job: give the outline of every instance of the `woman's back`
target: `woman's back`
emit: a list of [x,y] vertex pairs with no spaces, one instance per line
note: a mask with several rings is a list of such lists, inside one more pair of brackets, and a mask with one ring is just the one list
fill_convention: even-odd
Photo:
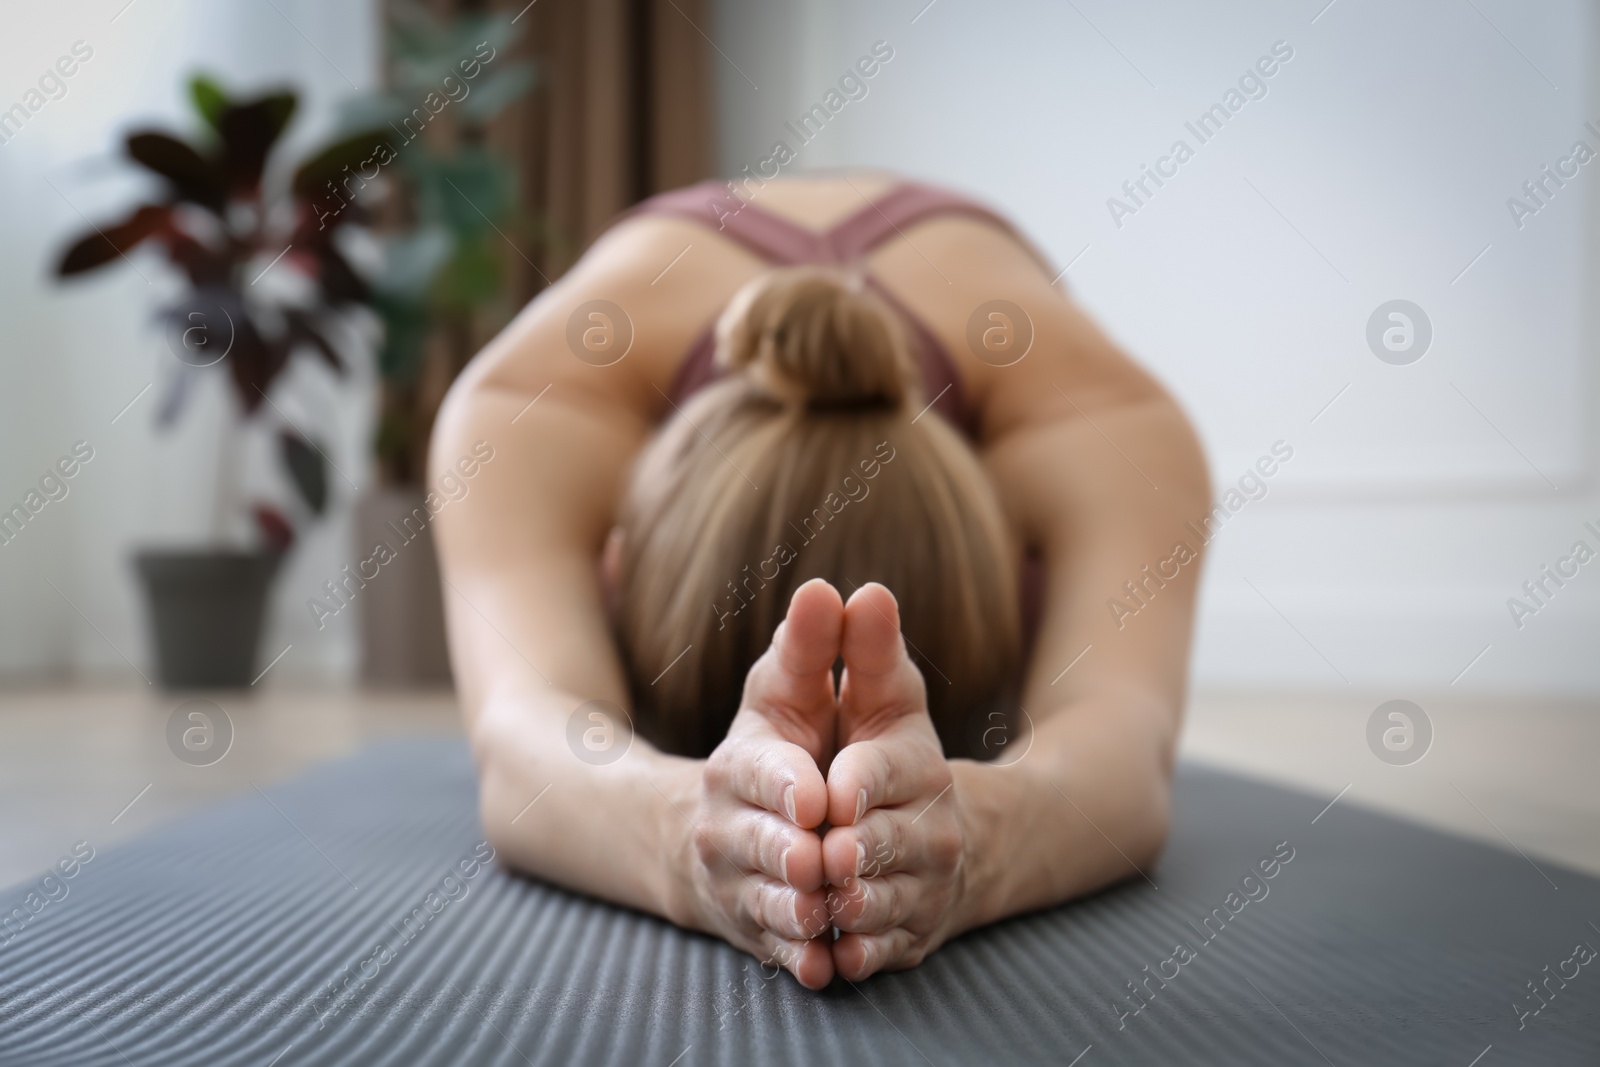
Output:
[[[485,518],[462,533],[482,560],[507,551],[528,565],[526,543],[509,542],[510,530],[549,531],[573,562],[594,559],[611,528],[627,471],[648,436],[678,407],[685,364],[736,290],[771,266],[769,261],[719,230],[709,205],[702,219],[645,211],[625,216],[473,362],[455,386],[453,396],[476,395],[473,405],[446,404],[438,442],[517,436],[531,463],[552,465],[540,478],[559,491],[565,522],[540,510],[538,490],[481,493]],[[1003,223],[975,213],[949,212],[924,217],[868,250],[862,262],[888,299],[947,354],[961,399],[959,415],[995,480],[1002,506],[1025,544],[1045,550],[1039,526],[1060,495],[1094,497],[1100,504],[1095,524],[1148,510],[1152,481],[1137,471],[1183,455],[1184,469],[1164,478],[1183,494],[1168,494],[1159,510],[1172,510],[1174,530],[1205,507],[1205,480],[1189,430],[1158,385],[1114,347],[1053,283],[1036,252]],[[818,234],[893,194],[905,181],[893,174],[866,172],[775,180],[749,192],[750,208]],[[1116,437],[1105,428],[1125,418],[1142,441],[1125,442],[1107,464],[1063,466],[1063,447],[1030,433],[1031,428],[1075,425],[1069,435],[1100,455]],[[607,619],[599,613],[535,627],[594,656],[589,639],[610,644]],[[1037,637],[1056,656],[1074,636],[1055,632],[1047,613]],[[604,656],[592,665],[623,701],[617,660]],[[1080,531],[1078,564],[1099,570],[1095,540]],[[1044,498],[1028,484],[1041,474],[1035,467],[1055,470]],[[1166,457],[1130,464],[1130,449]],[[454,461],[436,448],[435,465]],[[723,186],[723,205],[736,203]]]

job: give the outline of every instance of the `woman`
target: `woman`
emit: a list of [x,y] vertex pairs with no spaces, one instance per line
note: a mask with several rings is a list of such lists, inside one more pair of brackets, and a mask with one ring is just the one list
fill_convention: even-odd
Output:
[[[455,671],[480,773],[484,830],[507,861],[535,875],[714,934],[789,971],[808,988],[912,965],[959,932],[1101,888],[1151,864],[1165,840],[1170,773],[1183,702],[1196,566],[1163,583],[1145,568],[1171,556],[1185,521],[1209,509],[1207,477],[1193,432],[1172,400],[1053,287],[1046,266],[1008,224],[971,201],[883,173],[774,180],[734,201],[714,183],[655,198],[615,226],[478,357],[452,390],[433,437],[433,469],[442,473],[486,440],[497,458],[438,520]],[[738,442],[696,424],[716,390],[711,325],[724,316],[724,369],[779,408],[797,409],[792,381],[762,380],[753,351],[780,348],[772,318],[727,306],[775,292],[762,276],[800,263],[838,267],[824,319],[891,323],[881,345],[900,369],[876,390],[852,385],[828,419],[876,418],[943,459],[929,462],[965,494],[939,522],[972,528],[927,584],[992,568],[961,605],[998,621],[1020,601],[1035,601],[1032,622],[988,646],[1012,677],[988,680],[937,662],[944,649],[973,651],[959,612],[905,623],[952,637],[938,652],[902,638],[896,593],[867,573],[799,584],[775,610],[746,574],[802,578],[801,563],[773,563],[778,553],[718,560],[734,588],[705,603],[702,620],[785,618],[749,672],[725,737],[715,715],[650,695],[687,665],[739,662],[737,647],[701,648],[666,625],[651,644],[649,583],[662,581],[651,539],[674,496],[650,467],[662,455],[712,476],[708,458]],[[567,739],[592,700],[643,710],[646,734],[610,763],[581,757]],[[825,556],[848,539],[811,526],[797,556]],[[961,433],[983,478],[974,483],[942,439]],[[902,534],[878,564],[913,555],[923,540]],[[682,636],[685,659],[650,675],[668,643]],[[941,696],[936,726],[928,693],[963,686],[973,706]],[[861,456],[882,465],[874,490],[891,488],[896,459]],[[960,757],[1006,744],[1000,765]],[[720,537],[719,513],[704,515],[701,536]],[[1019,716],[986,718],[1006,703],[1007,682]],[[751,478],[751,501],[780,491]],[[708,567],[682,573],[697,595]]]

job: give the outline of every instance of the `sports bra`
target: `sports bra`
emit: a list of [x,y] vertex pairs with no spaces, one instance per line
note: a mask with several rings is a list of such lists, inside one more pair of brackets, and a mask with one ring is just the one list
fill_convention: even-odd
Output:
[[[714,230],[772,266],[811,265],[858,266],[874,250],[916,224],[938,217],[961,216],[989,223],[1010,236],[1050,273],[1049,262],[1009,221],[973,199],[931,185],[904,180],[825,231],[813,230],[732,195],[730,183],[711,180],[653,196],[632,208],[625,217],[652,215],[677,217]],[[869,272],[863,271],[867,285],[900,315],[906,326],[931,407],[970,439],[976,440],[978,425],[950,355],[938,337]],[[677,404],[716,378],[714,321],[696,338],[677,372],[669,395]],[[1045,571],[1041,555],[1031,546],[1022,559],[1019,589],[1024,655],[1030,654],[1042,618]]]
[[[771,266],[813,265],[858,266],[876,249],[913,226],[933,218],[959,216],[983,220],[1008,234],[1043,263],[1043,259],[1009,221],[972,199],[930,185],[903,180],[825,231],[814,230],[732,195],[731,184],[712,180],[653,196],[633,208],[628,215],[674,216],[712,229]],[[938,337],[869,272],[865,283],[903,319],[932,408],[971,439],[979,428],[950,355]],[[709,324],[691,346],[674,379],[670,395],[677,404],[715,378],[713,324]]]

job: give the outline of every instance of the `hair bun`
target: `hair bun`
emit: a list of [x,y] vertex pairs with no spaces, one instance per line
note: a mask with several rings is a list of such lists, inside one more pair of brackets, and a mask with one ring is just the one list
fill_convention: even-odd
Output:
[[802,405],[812,409],[870,407],[896,408],[905,405],[912,388],[909,357],[901,323],[885,302],[867,290],[860,278],[829,268],[801,267],[770,270],[749,283],[734,296],[717,324],[717,362],[729,371],[743,374],[759,390],[788,405]]

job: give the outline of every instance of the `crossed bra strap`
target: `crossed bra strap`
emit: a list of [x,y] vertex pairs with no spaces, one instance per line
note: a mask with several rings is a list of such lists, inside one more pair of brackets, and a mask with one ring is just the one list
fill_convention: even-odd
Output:
[[[935,217],[960,216],[978,219],[1005,231],[1044,264],[1044,260],[1007,220],[975,201],[936,187],[905,180],[825,231],[814,231],[732,195],[730,184],[712,180],[658,195],[638,204],[628,215],[668,215],[711,228],[772,266],[811,264],[846,266],[858,263],[881,245],[919,223]],[[869,274],[866,283],[899,313],[908,328],[926,393],[935,410],[971,437],[978,427],[949,353],[937,337],[904,304]],[[675,378],[671,393],[677,403],[715,378],[713,334],[709,325],[690,349]]]
[[[772,266],[811,264],[846,266],[858,263],[881,245],[919,223],[935,217],[959,216],[982,220],[1011,236],[1050,273],[1050,264],[1008,220],[969,198],[925,184],[903,181],[826,231],[814,231],[732,195],[729,184],[713,180],[657,195],[634,207],[628,214],[664,215],[680,218],[714,230]],[[868,273],[866,283],[900,315],[907,326],[931,407],[969,438],[976,438],[978,425],[950,356],[938,337],[894,295]],[[670,396],[678,404],[715,378],[713,329],[709,324],[692,346],[676,374]],[[1043,612],[1045,573],[1041,557],[1031,550],[1022,561],[1020,591],[1025,650],[1032,648]]]

